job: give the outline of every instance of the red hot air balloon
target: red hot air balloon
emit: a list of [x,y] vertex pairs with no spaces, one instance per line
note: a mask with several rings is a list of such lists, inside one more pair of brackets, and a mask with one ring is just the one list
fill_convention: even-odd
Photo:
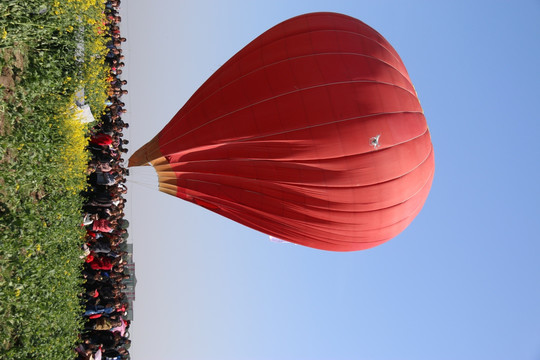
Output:
[[351,251],[372,248],[400,234],[419,212],[428,196],[434,173],[433,149],[426,121],[414,87],[398,54],[380,34],[359,20],[337,13],[311,13],[289,19],[265,32],[236,54],[207,80],[159,133],[130,158],[130,167],[152,163],[158,174],[160,190],[199,205],[247,226],[277,238],[313,248],[336,251]]

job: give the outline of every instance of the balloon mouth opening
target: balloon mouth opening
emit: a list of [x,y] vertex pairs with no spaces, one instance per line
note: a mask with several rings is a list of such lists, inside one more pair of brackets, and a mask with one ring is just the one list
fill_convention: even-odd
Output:
[[166,193],[173,196],[178,196],[178,191],[177,177],[175,172],[165,156],[162,156],[148,163],[150,165],[154,168],[157,174],[158,178],[159,191]]

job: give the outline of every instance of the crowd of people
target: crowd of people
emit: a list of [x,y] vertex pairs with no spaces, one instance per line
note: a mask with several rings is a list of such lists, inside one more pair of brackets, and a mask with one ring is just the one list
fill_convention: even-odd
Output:
[[123,130],[130,126],[120,118],[125,112],[124,104],[120,98],[128,92],[123,87],[128,83],[120,77],[124,65],[121,44],[127,40],[120,35],[119,24],[122,18],[118,15],[120,0],[110,0],[105,3],[105,13],[107,20],[107,46],[109,50],[104,60],[110,67],[108,97],[105,111],[97,125],[92,128],[88,148],[92,156],[88,168],[88,188],[82,193],[86,200],[83,210],[83,225],[86,229],[86,240],[84,245],[85,259],[82,275],[84,282],[84,291],[79,295],[85,309],[83,314],[85,321],[84,329],[80,335],[80,342],[76,348],[76,358],[82,360],[122,360],[130,358],[128,349],[131,343],[128,331],[131,322],[125,319],[128,309],[128,303],[122,290],[126,288],[125,282],[130,276],[125,270],[126,252],[121,250],[128,236],[127,228],[129,224],[124,218],[124,208],[126,200],[123,196],[127,190],[125,177],[128,173],[122,156],[129,150],[125,147],[129,142],[123,139]]

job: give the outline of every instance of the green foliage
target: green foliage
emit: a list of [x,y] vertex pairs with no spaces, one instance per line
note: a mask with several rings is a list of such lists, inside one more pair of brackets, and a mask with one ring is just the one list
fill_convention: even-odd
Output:
[[84,129],[73,122],[74,113],[70,110],[77,90],[84,88],[93,112],[98,115],[103,109],[106,96],[106,68],[103,62],[104,41],[98,24],[103,24],[103,3],[93,0],[37,1],[2,0],[0,4],[0,102],[0,359],[65,359],[74,357],[73,348],[82,324],[81,307],[77,294],[81,292],[81,246],[84,241],[84,232],[80,225],[82,200],[78,192],[83,189],[85,177],[84,170]]

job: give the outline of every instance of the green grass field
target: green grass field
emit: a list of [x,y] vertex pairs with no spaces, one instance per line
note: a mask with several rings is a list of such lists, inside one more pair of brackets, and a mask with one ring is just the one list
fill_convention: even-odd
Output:
[[82,198],[78,194],[85,186],[85,170],[88,157],[84,150],[87,128],[76,119],[77,112],[73,107],[76,92],[83,88],[95,116],[105,109],[107,69],[103,63],[104,52],[103,3],[95,0],[35,1],[15,1],[5,0],[0,3],[0,165],[0,359],[63,359],[76,357],[73,349],[81,324],[81,309],[77,295],[81,290],[80,272],[82,265],[80,245],[84,242],[84,231],[80,226]]

